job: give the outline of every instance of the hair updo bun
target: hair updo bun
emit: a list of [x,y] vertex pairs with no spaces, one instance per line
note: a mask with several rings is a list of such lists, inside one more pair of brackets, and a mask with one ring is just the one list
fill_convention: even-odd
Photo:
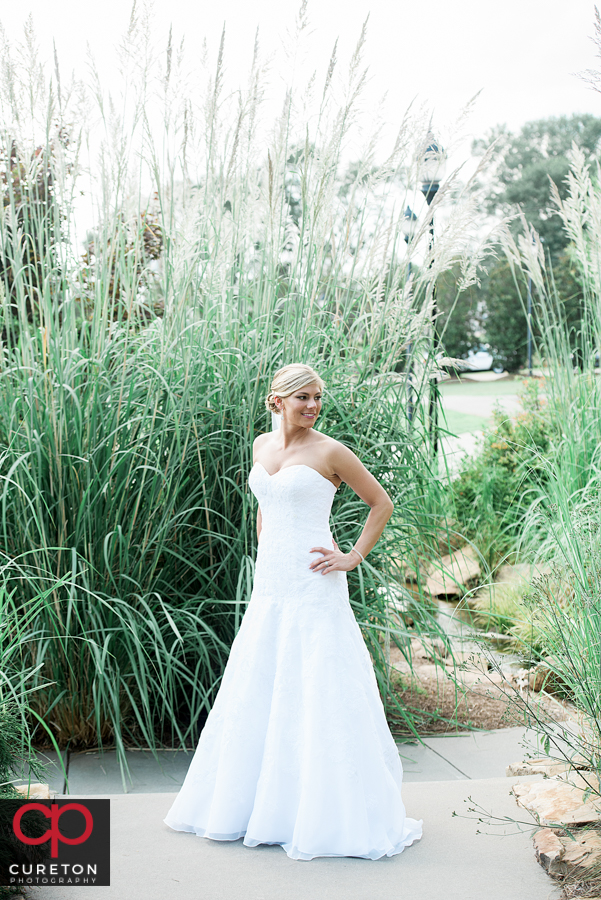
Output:
[[275,399],[276,395],[273,391],[270,391],[266,398],[265,403],[267,410],[273,413],[279,414],[279,410],[275,403]]
[[279,369],[273,377],[270,390],[265,400],[265,405],[268,411],[277,414],[281,413],[275,402],[276,397],[285,398],[302,388],[316,383],[323,392],[325,384],[318,374],[308,365],[300,364],[292,364]]

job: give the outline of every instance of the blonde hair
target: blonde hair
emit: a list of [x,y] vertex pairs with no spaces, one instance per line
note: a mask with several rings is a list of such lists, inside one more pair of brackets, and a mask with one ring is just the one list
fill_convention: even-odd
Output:
[[275,397],[285,398],[291,395],[296,391],[311,384],[317,384],[323,392],[325,386],[324,382],[312,368],[303,364],[290,364],[279,369],[274,376],[271,383],[271,389],[266,398],[265,403],[267,409],[272,413],[281,414],[275,403]]

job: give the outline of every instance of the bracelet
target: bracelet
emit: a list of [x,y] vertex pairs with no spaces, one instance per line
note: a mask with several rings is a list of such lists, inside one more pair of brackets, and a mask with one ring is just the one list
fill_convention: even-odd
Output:
[[357,547],[352,547],[351,551],[350,552],[354,551],[360,556],[362,563],[364,560],[364,556],[355,548]]

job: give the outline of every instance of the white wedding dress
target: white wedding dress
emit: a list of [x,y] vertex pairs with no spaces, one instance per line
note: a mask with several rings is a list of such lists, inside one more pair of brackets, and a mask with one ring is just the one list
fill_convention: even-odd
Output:
[[248,482],[261,507],[262,522],[252,595],[231,651],[218,694],[203,730],[183,786],[164,821],[171,828],[218,840],[244,839],[245,845],[281,844],[290,858],[306,860],[322,856],[345,856],[375,859],[396,854],[422,836],[421,822],[406,817],[401,795],[402,767],[397,748],[387,724],[369,654],[351,608],[345,572],[336,571],[323,575],[308,568],[321,554],[308,552],[314,546],[332,547],[329,516],[336,487],[313,468],[303,465],[289,465],[271,476],[258,462],[251,471]]

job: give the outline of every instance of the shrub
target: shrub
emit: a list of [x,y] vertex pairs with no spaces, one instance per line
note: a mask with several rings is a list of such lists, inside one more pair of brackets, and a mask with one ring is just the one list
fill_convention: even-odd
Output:
[[523,381],[520,397],[524,411],[513,419],[500,409],[495,410],[493,426],[485,432],[479,452],[473,457],[466,457],[459,475],[452,483],[452,509],[460,530],[477,545],[490,567],[494,568],[504,556],[514,550],[519,537],[523,518],[532,501],[532,492],[543,489],[547,477],[546,458],[558,429],[546,399],[542,397],[543,386],[537,378]]

